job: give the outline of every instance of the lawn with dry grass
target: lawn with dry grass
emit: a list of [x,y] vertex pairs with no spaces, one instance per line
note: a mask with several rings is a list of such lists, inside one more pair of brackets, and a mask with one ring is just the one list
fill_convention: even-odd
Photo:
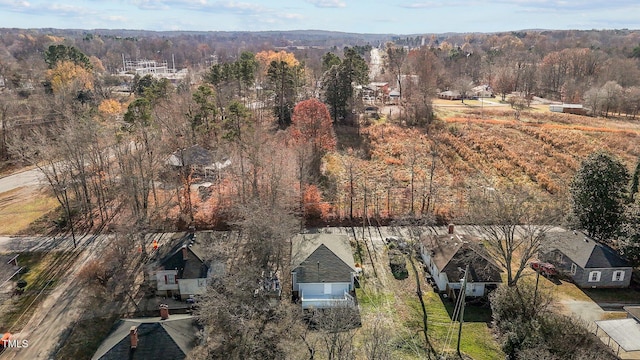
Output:
[[45,192],[39,191],[33,191],[32,189],[21,187],[0,194],[0,234],[5,235],[14,235],[19,234],[29,228],[30,225],[38,219],[58,208],[59,204],[55,198]]

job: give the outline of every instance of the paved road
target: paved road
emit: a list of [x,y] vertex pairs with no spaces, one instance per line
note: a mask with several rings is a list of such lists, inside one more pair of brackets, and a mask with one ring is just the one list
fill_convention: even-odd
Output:
[[44,180],[44,176],[40,170],[35,169],[20,172],[4,177],[0,178],[0,193],[6,192],[18,188],[28,186],[40,186],[42,181]]
[[380,75],[383,64],[382,55],[382,51],[377,48],[372,48],[370,52],[370,56],[369,77],[371,79],[376,79],[378,75]]

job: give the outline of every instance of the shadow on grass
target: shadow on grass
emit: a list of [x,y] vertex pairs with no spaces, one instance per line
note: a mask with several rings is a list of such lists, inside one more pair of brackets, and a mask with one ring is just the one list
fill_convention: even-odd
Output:
[[640,284],[634,284],[633,281],[629,288],[580,288],[568,279],[562,278],[562,280],[545,278],[541,276],[540,283],[545,289],[550,286],[566,297],[576,300],[581,300],[583,301],[590,300],[596,303],[635,304],[640,304]]
[[55,355],[55,359],[90,359],[102,342],[115,327],[116,322],[119,317],[115,315],[104,317],[98,317],[79,320],[61,334],[61,345]]
[[[468,297],[464,312],[464,322],[486,323],[489,324],[492,320],[492,312],[487,298],[482,300],[476,299],[472,300]],[[441,299],[450,318],[453,318],[455,304],[451,298],[443,298],[441,294]]]
[[598,288],[594,289],[582,289],[585,295],[597,303],[623,303],[636,304],[640,303],[640,291],[636,289],[631,288],[623,289],[613,289]]

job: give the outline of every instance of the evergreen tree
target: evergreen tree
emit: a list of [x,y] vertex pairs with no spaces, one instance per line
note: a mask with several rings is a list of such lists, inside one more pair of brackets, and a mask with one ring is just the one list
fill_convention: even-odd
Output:
[[346,120],[354,106],[355,100],[355,95],[354,86],[359,85],[365,85],[368,81],[368,67],[364,59],[352,48],[345,48],[344,53],[345,55],[343,61],[338,61],[332,53],[328,53],[323,56],[323,67],[332,66],[324,73],[323,80],[324,101],[329,105],[331,115],[335,123]]
[[45,61],[49,67],[51,69],[55,67],[57,63],[64,61],[70,61],[77,65],[81,66],[88,70],[92,70],[92,66],[88,57],[83,53],[74,47],[61,44],[57,45],[51,45],[45,52]]
[[279,127],[283,129],[287,127],[291,124],[291,113],[296,100],[298,88],[301,86],[300,82],[303,77],[303,69],[302,65],[290,66],[286,61],[274,61],[270,64],[267,74],[270,88],[275,92],[275,101],[274,112],[277,119]]
[[607,240],[612,238],[619,230],[622,220],[630,176],[624,164],[605,151],[597,151],[586,158],[574,177],[570,187],[570,192],[572,196],[572,203],[573,213],[580,227],[587,231],[588,235],[599,240]]

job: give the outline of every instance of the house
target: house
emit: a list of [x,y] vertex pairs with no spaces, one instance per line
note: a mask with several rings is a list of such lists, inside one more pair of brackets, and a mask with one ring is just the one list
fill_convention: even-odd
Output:
[[384,100],[385,97],[389,95],[390,90],[389,83],[385,82],[371,82],[367,87],[373,91],[374,93],[374,97],[379,100]]
[[448,91],[439,92],[437,96],[441,99],[450,100],[461,100],[461,95],[459,91],[451,90],[446,90]]
[[327,308],[335,306],[355,306],[355,291],[354,280],[357,272],[349,240],[346,235],[321,234],[300,234],[292,239],[292,262],[291,266],[292,272],[292,287],[294,299],[300,301],[303,309],[320,308]]
[[398,104],[401,95],[399,91],[397,90],[394,90],[390,91],[388,96],[389,100],[388,103],[391,104]]
[[185,300],[194,295],[204,294],[207,286],[208,280],[211,276],[212,272],[210,264],[205,261],[201,254],[201,244],[197,241],[195,233],[189,233],[180,238],[174,246],[170,249],[168,253],[152,266],[149,272],[149,278],[156,291],[156,295],[162,296],[179,298]]
[[188,353],[196,346],[198,330],[193,317],[189,315],[173,315],[169,316],[168,307],[161,305],[160,317],[123,319],[119,320],[114,326],[110,334],[102,343],[93,356],[91,360],[115,360],[128,359],[132,360],[145,359],[181,360],[186,358]]
[[448,235],[427,235],[422,238],[419,245],[422,258],[439,291],[455,297],[456,291],[460,291],[465,270],[468,264],[469,268],[465,297],[483,297],[496,288],[502,281],[500,273],[503,272],[492,259],[481,243],[481,239],[471,236],[454,233],[453,226],[450,226]]
[[217,173],[232,164],[231,160],[225,157],[219,160],[216,160],[213,153],[199,145],[194,145],[187,148],[180,149],[171,154],[165,163],[176,169],[188,169],[205,176],[206,177],[210,173]]
[[601,288],[625,288],[629,286],[632,273],[632,268],[628,261],[618,254],[615,250],[592,239],[580,232],[563,230],[547,232],[539,256],[540,260],[553,264],[560,273],[569,277],[580,287]]
[[551,104],[549,107],[550,111],[552,112],[567,113],[581,115],[587,115],[587,111],[583,107],[583,105],[579,104],[566,104],[562,103],[564,104]]
[[493,97],[493,93],[492,88],[488,85],[478,85],[480,86],[476,86],[471,89],[471,93],[473,97],[482,98],[491,98]]

